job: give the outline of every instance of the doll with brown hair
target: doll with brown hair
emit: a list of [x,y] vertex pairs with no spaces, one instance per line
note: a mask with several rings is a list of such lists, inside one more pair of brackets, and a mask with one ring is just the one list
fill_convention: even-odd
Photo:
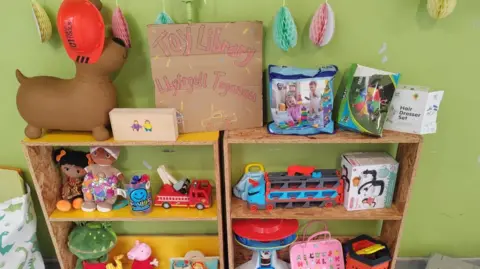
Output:
[[72,207],[75,209],[80,209],[83,201],[82,196],[82,185],[83,179],[86,174],[85,167],[87,167],[91,162],[88,157],[88,153],[80,151],[71,150],[63,148],[60,148],[52,152],[53,161],[60,167],[60,171],[62,175],[62,183],[61,196],[62,200],[58,201],[56,205],[57,209],[61,211],[69,211]]
[[118,189],[119,184],[123,181],[124,177],[122,173],[112,165],[118,158],[120,151],[120,147],[99,147],[95,146],[90,148],[90,156],[94,163],[85,168],[86,174],[83,182],[82,191],[84,195],[84,201],[81,207],[84,212],[92,212],[96,210],[102,212],[107,212],[111,211],[113,206],[117,199],[117,195],[122,192]]

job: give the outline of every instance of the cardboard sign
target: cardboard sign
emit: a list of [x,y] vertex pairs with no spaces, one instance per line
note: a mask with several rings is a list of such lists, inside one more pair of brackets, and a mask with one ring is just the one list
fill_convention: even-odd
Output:
[[262,95],[263,55],[263,27],[262,22],[233,22],[223,23],[148,25],[148,33],[151,61],[152,77],[155,87],[156,106],[162,108],[176,108],[178,112],[179,132],[185,133],[192,132],[224,130],[258,127],[263,126],[263,100]]

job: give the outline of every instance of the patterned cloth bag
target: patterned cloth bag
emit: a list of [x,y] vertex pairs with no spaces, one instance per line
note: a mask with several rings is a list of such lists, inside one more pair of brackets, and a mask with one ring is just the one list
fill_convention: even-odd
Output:
[[27,184],[27,192],[25,195],[8,200],[0,204],[0,268],[9,269],[7,268],[30,269],[44,269],[45,267],[41,254],[39,251],[36,233],[37,223],[32,201],[30,189]]

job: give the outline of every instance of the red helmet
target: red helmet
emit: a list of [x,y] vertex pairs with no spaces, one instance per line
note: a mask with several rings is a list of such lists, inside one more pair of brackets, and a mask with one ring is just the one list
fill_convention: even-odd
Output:
[[105,36],[105,25],[100,11],[88,0],[64,0],[60,6],[57,18],[57,27],[67,53],[71,59],[79,63],[91,64],[97,62],[103,51]]

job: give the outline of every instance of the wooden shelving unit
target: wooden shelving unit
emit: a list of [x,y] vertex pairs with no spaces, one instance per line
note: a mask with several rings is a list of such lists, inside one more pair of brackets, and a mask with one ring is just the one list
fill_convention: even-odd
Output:
[[[53,132],[45,135],[39,139],[26,139],[22,141],[24,152],[44,216],[46,220],[48,229],[53,242],[59,263],[62,269],[70,269],[75,268],[76,257],[69,252],[67,244],[69,231],[74,227],[74,221],[187,221],[191,222],[200,221],[218,221],[218,236],[171,236],[121,237],[117,248],[117,254],[126,249],[133,244],[127,245],[120,242],[128,242],[134,238],[160,238],[160,242],[170,244],[162,248],[166,253],[161,252],[162,258],[166,259],[168,253],[175,253],[175,256],[181,256],[187,251],[198,246],[200,250],[206,249],[209,255],[220,256],[220,268],[223,269],[223,236],[222,213],[219,150],[219,132],[198,133],[181,135],[177,141],[171,142],[116,141],[112,139],[105,141],[95,141],[91,135],[86,133],[69,133]],[[156,207],[150,214],[143,216],[132,215],[129,208],[113,211],[109,213],[86,213],[81,211],[63,212],[56,211],[56,203],[60,198],[61,177],[51,158],[53,147],[62,146],[93,146],[91,145],[112,146],[211,146],[213,149],[215,193],[213,207],[202,211],[194,209],[178,208],[167,210]],[[163,261],[161,268],[168,269],[167,261]],[[183,247],[176,250],[170,250],[178,245]]]
[[[241,247],[234,241],[232,229],[232,219],[263,218],[318,219],[325,220],[378,220],[383,222],[379,238],[389,246],[393,258],[390,269],[394,269],[398,253],[404,220],[415,175],[422,144],[422,136],[385,131],[383,138],[376,138],[350,132],[339,131],[331,135],[324,134],[306,137],[302,136],[285,136],[269,134],[265,128],[256,128],[252,129],[225,132],[224,139],[225,198],[226,216],[226,235],[228,247],[228,268],[234,268],[250,259],[250,251]],[[269,212],[265,211],[252,212],[247,209],[245,202],[232,197],[232,163],[232,144],[376,144],[374,143],[393,144],[398,144],[396,160],[400,163],[392,208],[350,212],[346,211],[341,205],[333,208],[317,208],[275,209]],[[282,251],[279,256],[288,260],[288,252]],[[335,237],[344,240],[349,237]]]

